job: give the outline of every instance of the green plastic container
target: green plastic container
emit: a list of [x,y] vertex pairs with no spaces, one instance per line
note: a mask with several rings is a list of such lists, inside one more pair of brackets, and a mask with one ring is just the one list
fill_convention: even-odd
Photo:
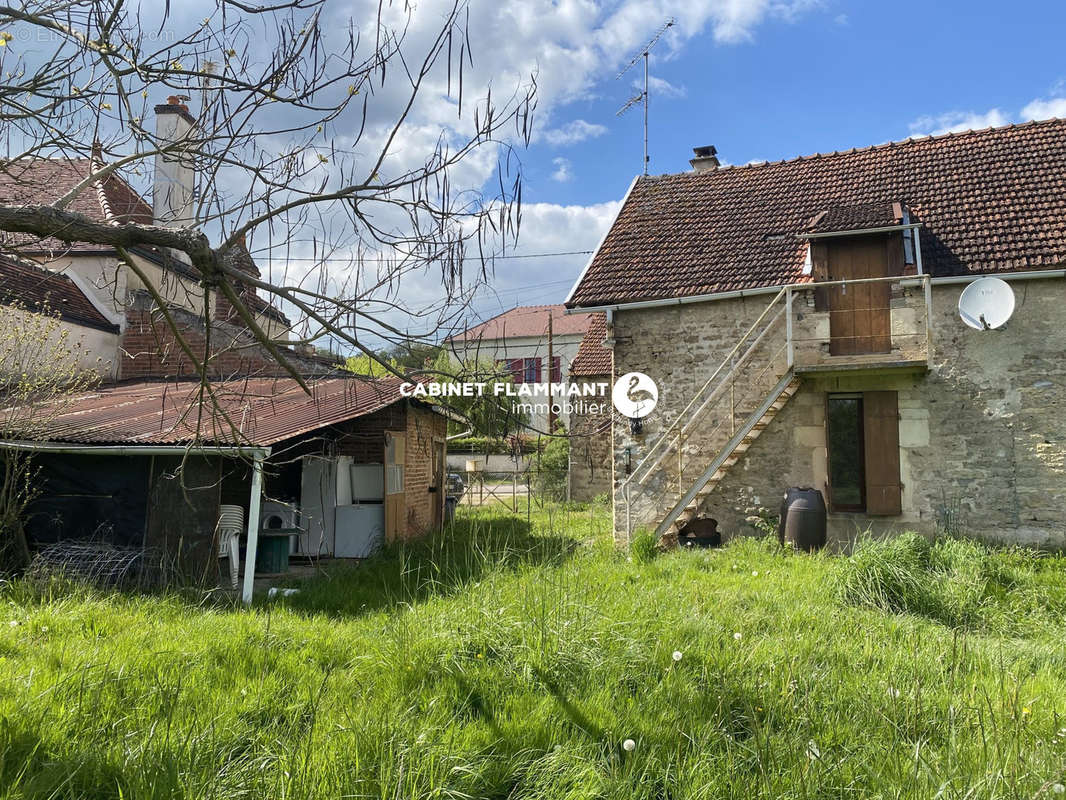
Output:
[[259,535],[256,557],[256,572],[261,573],[272,574],[288,572],[289,567],[289,556],[291,533],[278,531],[261,531]]

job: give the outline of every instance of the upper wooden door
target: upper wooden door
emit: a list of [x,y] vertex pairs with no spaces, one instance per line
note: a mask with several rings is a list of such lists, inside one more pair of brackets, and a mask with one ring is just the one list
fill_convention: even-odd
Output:
[[[827,287],[830,318],[830,355],[843,355],[891,352],[890,321],[891,286],[889,281],[874,283],[849,284]],[[889,271],[887,240],[883,237],[850,237],[836,240],[827,248],[828,280],[833,281],[888,277]]]

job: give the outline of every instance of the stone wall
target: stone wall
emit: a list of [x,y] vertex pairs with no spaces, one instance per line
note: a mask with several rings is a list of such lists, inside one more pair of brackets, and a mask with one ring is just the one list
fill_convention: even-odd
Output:
[[[587,502],[598,496],[611,493],[612,483],[611,444],[611,408],[609,398],[596,398],[598,405],[606,404],[607,408],[603,413],[571,413],[569,468],[569,496],[572,501]],[[584,376],[570,380],[591,383],[613,383],[610,375],[597,376]]]
[[[830,514],[830,534],[837,546],[844,546],[866,529],[878,533],[912,529],[933,535],[946,508],[960,507],[963,530],[990,539],[1054,548],[1066,547],[1066,355],[1066,327],[1060,323],[1066,283],[1058,279],[1013,282],[1018,310],[1004,331],[979,332],[966,327],[956,315],[961,285],[935,286],[933,291],[932,364],[928,374],[878,374],[873,370],[846,377],[805,377],[803,386],[704,503],[702,512],[717,519],[726,534],[737,535],[754,531],[744,518],[757,506],[776,511],[784,488],[798,484],[826,489],[825,393],[882,390],[898,391],[903,514],[896,518],[870,517],[860,514]],[[655,431],[674,417],[729,351],[744,328],[769,303],[769,296],[618,313],[616,319],[615,371],[643,370],[660,383],[660,402],[642,437],[631,437],[626,425],[614,426],[613,453],[617,472],[626,446],[634,446],[634,457],[654,440]]]

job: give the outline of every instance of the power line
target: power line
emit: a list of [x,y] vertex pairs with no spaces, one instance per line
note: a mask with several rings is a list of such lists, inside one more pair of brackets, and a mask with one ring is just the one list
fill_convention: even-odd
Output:
[[[593,250],[582,250],[580,251],[568,251],[548,253],[520,254],[486,256],[484,260],[488,261],[506,259],[521,259],[536,258],[559,257],[577,255],[587,255],[592,254]],[[260,255],[265,260],[276,260],[323,263],[334,262],[341,262],[350,263],[359,259],[355,257],[349,258],[328,258],[294,257]],[[478,257],[475,256],[467,256],[467,261]],[[370,261],[379,259],[366,259]]]

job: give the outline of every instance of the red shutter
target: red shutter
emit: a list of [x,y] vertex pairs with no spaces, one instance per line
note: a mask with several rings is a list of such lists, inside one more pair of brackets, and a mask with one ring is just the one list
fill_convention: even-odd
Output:
[[522,383],[523,375],[523,363],[522,359],[507,359],[508,369],[515,383]]
[[542,379],[542,360],[539,356],[535,360],[535,382],[539,383]]
[[552,360],[551,375],[550,381],[554,382],[561,382],[561,356],[554,356]]
[[902,513],[901,502],[898,407],[897,393],[893,391],[863,392],[863,414],[867,513],[871,515],[895,516]]

